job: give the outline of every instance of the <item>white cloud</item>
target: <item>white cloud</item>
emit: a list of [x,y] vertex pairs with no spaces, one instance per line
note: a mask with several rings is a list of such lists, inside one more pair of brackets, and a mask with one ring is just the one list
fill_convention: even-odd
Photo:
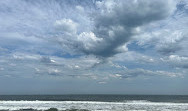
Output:
[[79,35],[78,36],[78,40],[83,44],[83,48],[82,46],[83,49],[80,49],[86,52],[99,50],[101,50],[97,48],[96,45],[100,45],[100,43],[101,43],[103,39],[101,38],[97,38],[95,34],[92,32],[87,32],[89,33],[85,32],[83,32]]
[[77,30],[77,26],[78,24],[74,22],[70,19],[62,19],[60,20],[56,20],[54,26],[55,24],[56,29],[61,32],[67,34],[67,33],[70,34],[76,34]]
[[181,31],[183,30],[179,30],[163,29],[158,29],[160,30],[149,32],[148,34],[147,32],[141,35],[138,35],[137,38],[139,40],[138,43],[137,41],[138,45],[142,46],[146,46],[146,47],[150,46],[154,46],[157,51],[161,53],[166,55],[167,54],[171,54],[181,50],[183,48],[182,45],[183,41],[188,41],[186,40],[187,36]]
[[157,64],[158,59],[155,57],[154,57],[140,53],[133,51],[128,51],[128,52],[120,54],[115,55],[114,57],[110,58],[110,60],[117,62],[129,62],[127,61],[135,62],[141,64],[153,64],[153,63]]
[[12,55],[13,59],[22,60],[27,60],[25,59],[30,60],[39,60],[40,56],[38,55],[33,54],[21,53],[15,53]]
[[77,7],[76,5],[76,9],[81,13],[84,13],[84,7],[83,7],[79,5]]
[[138,68],[136,69],[129,69],[122,71],[117,72],[116,74],[110,75],[111,77],[120,78],[133,78],[139,76],[149,76],[147,77],[152,76],[159,76],[174,77],[183,77],[183,74],[181,73],[177,73],[165,71],[157,71],[159,70],[155,71],[149,70]]
[[188,68],[188,57],[185,57],[177,55],[170,55],[170,56],[162,58],[161,59],[163,62],[167,63],[171,66],[183,68]]

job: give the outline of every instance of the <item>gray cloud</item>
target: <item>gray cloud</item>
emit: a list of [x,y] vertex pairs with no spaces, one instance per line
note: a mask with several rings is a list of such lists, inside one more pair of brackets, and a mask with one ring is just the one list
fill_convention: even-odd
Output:
[[[161,20],[169,16],[174,10],[176,4],[171,0],[164,1],[162,0],[154,0],[150,1],[142,0],[137,1],[129,0],[120,0],[90,1],[84,1],[72,0],[68,1],[64,0],[56,0],[52,1],[48,0],[44,2],[39,0],[40,1],[29,1],[31,0],[16,1],[12,2],[8,0],[5,2],[1,0],[2,7],[0,12],[1,20],[0,18],[1,24],[0,32],[6,32],[11,34],[15,36],[11,38],[9,37],[0,38],[4,42],[12,41],[17,42],[14,44],[19,44],[19,47],[13,46],[19,49],[24,46],[31,50],[32,44],[35,47],[40,47],[40,43],[44,43],[43,47],[44,46],[50,43],[46,42],[50,42],[54,44],[60,44],[62,48],[62,53],[77,54],[79,53],[88,55],[91,54],[102,57],[108,57],[128,50],[126,44],[132,36],[136,34],[135,28],[137,28],[140,26],[145,25],[154,21]],[[1,43],[1,45],[6,46],[5,44]],[[46,48],[50,48],[47,45]],[[4,35],[8,36],[6,33]],[[16,36],[16,38],[18,39],[14,40]]]
[[85,53],[97,55],[102,56],[111,56],[117,53],[128,50],[127,49],[125,44],[129,41],[131,36],[135,34],[134,29],[140,26],[150,23],[150,22],[163,19],[168,16],[173,12],[175,8],[175,4],[171,1],[170,0],[163,2],[165,1],[159,0],[148,1],[142,0],[138,1],[126,0],[106,0],[108,1],[97,2],[98,7],[99,5],[100,13],[94,18],[94,22],[95,26],[94,29],[94,33],[96,37],[102,39],[96,43],[94,42],[95,46],[94,48],[86,47],[84,47],[84,49]]
[[155,51],[156,51],[163,55],[168,56],[173,54],[182,56],[186,56],[187,54],[187,45],[184,45],[188,42],[187,25],[184,25],[188,23],[187,18],[188,20],[187,12],[188,8],[187,7],[187,3],[184,1],[182,1],[176,4],[177,9],[172,16],[168,17],[169,18],[160,22],[154,23],[153,23],[148,26],[142,27],[142,31],[141,29],[140,34],[137,35],[136,40],[138,41],[137,43],[139,46],[148,48],[149,47],[153,47]]

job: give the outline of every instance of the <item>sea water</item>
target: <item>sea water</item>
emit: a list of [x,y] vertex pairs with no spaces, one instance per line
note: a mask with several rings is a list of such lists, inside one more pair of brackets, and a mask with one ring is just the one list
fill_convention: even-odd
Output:
[[[50,108],[54,108],[60,111],[71,111],[69,110],[78,111],[188,111],[188,96],[179,96],[153,95],[29,95],[25,96],[21,95],[14,96],[8,95],[10,96],[0,96],[0,111],[42,111],[49,110]],[[56,111],[52,109],[51,109],[52,111]]]

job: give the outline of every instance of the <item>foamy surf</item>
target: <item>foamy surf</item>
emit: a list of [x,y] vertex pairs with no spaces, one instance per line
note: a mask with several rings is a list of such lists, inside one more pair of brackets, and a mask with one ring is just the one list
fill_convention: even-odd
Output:
[[11,111],[25,109],[32,109],[39,110],[43,111],[52,108],[56,108],[61,111],[61,110],[74,109],[86,109],[92,111],[122,111],[129,110],[134,111],[132,110],[139,111],[137,110],[150,111],[159,111],[163,110],[168,111],[177,111],[175,110],[182,111],[188,111],[188,103],[177,103],[159,102],[152,102],[140,100],[133,100],[135,101],[116,102],[105,102],[87,101],[0,101],[0,110],[7,110]]

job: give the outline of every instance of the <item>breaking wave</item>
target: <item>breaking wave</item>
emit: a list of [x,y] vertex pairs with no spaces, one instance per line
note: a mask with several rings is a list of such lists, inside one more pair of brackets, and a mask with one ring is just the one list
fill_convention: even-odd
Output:
[[153,110],[157,111],[156,110],[160,111],[161,110],[180,110],[178,111],[184,110],[188,110],[188,103],[177,103],[159,102],[152,102],[145,100],[130,100],[132,101],[116,102],[105,102],[87,101],[0,101],[0,111],[115,111],[134,110],[149,110],[149,111]]

